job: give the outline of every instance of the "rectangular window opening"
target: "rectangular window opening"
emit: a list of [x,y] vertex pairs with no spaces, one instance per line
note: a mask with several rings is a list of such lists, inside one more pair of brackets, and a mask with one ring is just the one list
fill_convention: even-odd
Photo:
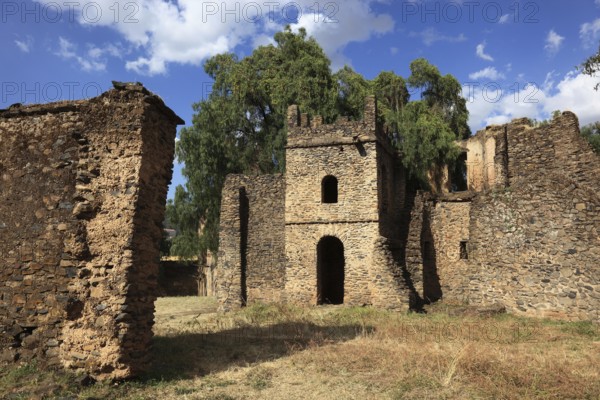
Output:
[[468,260],[469,259],[468,250],[468,242],[466,241],[461,241],[460,244],[460,259],[464,260]]

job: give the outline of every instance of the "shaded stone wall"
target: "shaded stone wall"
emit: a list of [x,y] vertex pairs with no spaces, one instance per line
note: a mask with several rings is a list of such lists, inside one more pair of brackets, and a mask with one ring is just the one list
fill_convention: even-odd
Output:
[[4,361],[38,359],[44,364],[62,366],[89,373],[99,379],[128,377],[147,367],[158,269],[159,249],[167,187],[171,178],[176,125],[183,122],[155,96],[139,85],[116,85],[117,88],[90,100],[11,108],[0,112],[0,172],[2,179],[0,202],[0,349]]
[[218,258],[219,267],[215,269],[215,277],[216,295],[222,310],[228,310],[239,307],[249,302],[261,301],[270,302],[281,300],[285,276],[285,250],[284,209],[285,181],[281,175],[265,175],[250,178],[242,175],[228,175],[222,193],[219,253]]
[[200,277],[201,269],[197,263],[192,262],[161,260],[159,268],[159,286],[158,290],[159,296],[191,296],[206,295],[206,288],[200,285],[205,285],[207,282]]

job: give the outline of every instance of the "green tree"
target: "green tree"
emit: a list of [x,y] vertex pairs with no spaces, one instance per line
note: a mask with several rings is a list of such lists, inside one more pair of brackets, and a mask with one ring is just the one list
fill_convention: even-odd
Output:
[[337,107],[338,114],[348,116],[356,120],[361,118],[364,111],[365,102],[365,98],[369,95],[373,94],[371,82],[367,80],[361,75],[356,72],[349,66],[345,66],[333,75],[338,86]]
[[[597,53],[592,55],[581,64],[577,68],[584,74],[594,77],[600,70],[600,45]],[[597,90],[600,88],[600,81],[595,85],[594,89]]]
[[[337,102],[337,84],[330,70],[330,62],[314,38],[308,38],[303,28],[296,35],[289,28],[274,35],[275,44],[257,48],[251,55],[241,60],[232,54],[222,54],[209,59],[204,66],[205,71],[214,81],[211,94],[206,99],[194,105],[193,126],[182,129],[176,151],[178,159],[186,164],[182,174],[187,178],[186,188],[177,188],[182,194],[169,207],[171,213],[180,213],[187,215],[188,210],[195,212],[195,222],[185,227],[178,225],[182,239],[173,241],[172,254],[192,248],[191,244],[195,239],[199,244],[199,252],[207,249],[216,250],[218,246],[218,227],[221,193],[226,175],[230,173],[260,174],[265,173],[283,172],[285,164],[286,120],[287,107],[292,104],[298,104],[304,112],[322,115],[328,123],[335,117]],[[199,219],[205,220],[205,227],[199,239],[197,229]],[[173,223],[180,220],[172,219]]]
[[586,125],[581,128],[581,133],[589,142],[593,148],[596,153],[600,154],[600,121],[595,122]]
[[[460,97],[460,84],[451,75],[441,76],[436,68],[423,59],[416,60],[409,84],[426,89],[421,100],[411,103],[406,81],[392,72],[382,72],[372,81],[367,80],[348,66],[332,75],[329,60],[314,38],[308,38],[304,29],[295,34],[288,28],[274,35],[275,44],[258,48],[249,56],[241,60],[232,54],[220,54],[206,61],[203,69],[214,80],[212,93],[204,100],[193,105],[195,113],[192,126],[182,129],[176,151],[178,160],[185,163],[183,174],[187,179],[186,187],[177,187],[175,201],[168,203],[168,216],[179,232],[171,247],[172,254],[184,255],[217,249],[221,192],[227,173],[260,174],[285,171],[286,115],[288,105],[297,104],[305,113],[322,115],[325,122],[332,122],[340,113],[356,119],[362,117],[365,96],[375,94],[379,99],[380,117],[394,133],[397,144],[403,153],[404,162],[413,175],[426,180],[426,171],[436,163],[446,162],[456,154],[452,141],[469,135],[465,100]],[[201,220],[204,224],[203,232],[198,236],[198,227]]]
[[377,77],[375,86],[380,98],[385,99],[385,120],[392,131],[392,135],[397,136],[394,141],[401,152],[401,160],[409,172],[423,187],[427,187],[429,182],[429,171],[444,164],[452,165],[460,153],[454,141],[469,137],[471,132],[467,124],[468,112],[465,99],[461,96],[462,88],[459,82],[451,75],[442,76],[437,68],[421,57],[410,64],[411,74],[407,81],[412,88],[421,90],[421,99],[408,102],[408,91],[404,80],[392,73],[382,73]]
[[429,180],[428,173],[435,167],[445,164],[452,165],[460,153],[455,143],[457,136],[450,126],[440,113],[430,107],[423,101],[414,101],[407,104],[400,113],[391,114],[388,118],[392,118],[393,125],[397,127],[400,137],[395,143],[401,153],[402,162],[409,172],[412,178],[416,179],[423,187],[427,187]]
[[388,131],[391,129],[393,143],[397,143],[398,128],[395,123],[397,114],[401,112],[410,99],[410,95],[407,88],[406,81],[401,76],[397,75],[392,71],[383,71],[372,81],[373,92],[378,100],[378,117],[382,123],[386,126]]
[[411,74],[408,80],[409,85],[422,91],[421,97],[424,102],[437,113],[441,116],[455,134],[457,138],[464,139],[469,137],[471,133],[468,124],[468,111],[466,105],[466,101],[462,96],[462,87],[457,79],[453,76],[449,74],[442,76],[437,68],[424,59],[420,58],[413,61],[410,66]]
[[[164,243],[165,247],[162,251],[168,249],[170,254],[174,254],[189,259],[198,256],[200,249],[200,242],[197,234],[199,221],[198,216],[198,209],[195,207],[190,195],[182,186],[177,186],[174,200],[168,200],[166,214],[166,221],[168,221],[168,226],[176,228],[177,236],[170,240],[168,244]],[[166,238],[162,238],[164,242]]]

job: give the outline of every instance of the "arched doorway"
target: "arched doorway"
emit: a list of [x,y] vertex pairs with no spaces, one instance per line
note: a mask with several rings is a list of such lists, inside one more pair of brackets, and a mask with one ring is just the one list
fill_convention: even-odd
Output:
[[343,304],[344,298],[344,248],[343,244],[338,238],[331,236],[325,236],[319,242],[317,246],[317,304]]

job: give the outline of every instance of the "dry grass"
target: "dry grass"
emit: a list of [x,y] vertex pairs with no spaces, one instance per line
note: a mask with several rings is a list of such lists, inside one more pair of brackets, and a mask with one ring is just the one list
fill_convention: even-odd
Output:
[[448,305],[435,306],[427,315],[394,313],[370,308],[324,307],[303,309],[286,306],[256,305],[234,313],[216,315],[214,298],[162,298],[157,303],[153,369],[138,380],[117,384],[104,383],[85,388],[77,384],[76,378],[65,373],[38,371],[34,364],[0,371],[0,389],[6,398],[156,399],[504,399],[600,399],[600,338],[598,326],[590,323],[559,322],[525,319],[506,315],[487,318],[468,316],[449,316]]

